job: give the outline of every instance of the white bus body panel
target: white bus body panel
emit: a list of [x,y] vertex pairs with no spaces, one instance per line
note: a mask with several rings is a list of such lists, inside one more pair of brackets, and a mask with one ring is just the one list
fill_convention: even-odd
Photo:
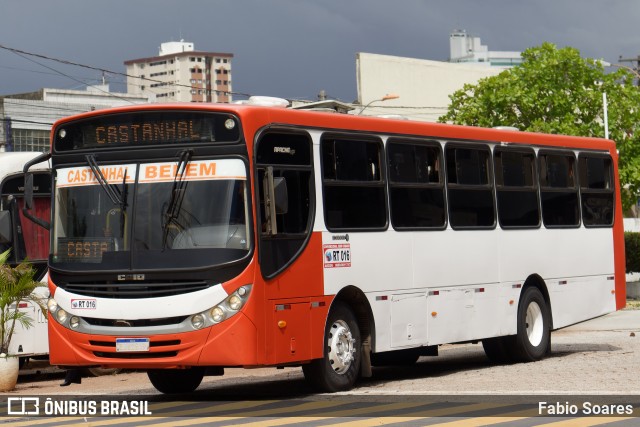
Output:
[[[516,334],[518,302],[527,277],[538,275],[548,288],[554,330],[615,311],[613,229],[601,228],[547,229],[543,226],[536,229],[504,230],[498,224],[494,230],[457,230],[395,231],[390,223],[387,230],[374,232],[329,232],[324,223],[321,168],[319,164],[315,166],[316,206],[314,231],[322,233],[325,295],[334,295],[350,285],[364,291],[372,310],[375,324],[374,352],[379,352],[412,347],[477,340],[490,337]],[[327,262],[327,250],[349,250],[349,263]],[[310,131],[314,142],[314,158],[320,159],[320,132]]]
[[[81,317],[92,317],[111,320],[150,319],[167,317],[186,316],[205,311],[221,303],[228,295],[223,286],[219,284],[196,292],[154,298],[152,304],[146,299],[120,299],[93,297],[89,297],[72,293],[58,287],[53,296],[60,307],[64,309],[67,313]],[[73,300],[91,300],[93,303],[90,308],[74,308]],[[144,305],[140,306],[142,300]]]
[[[47,316],[36,303],[29,302],[26,307],[20,309],[20,311],[27,314],[32,321],[32,326],[28,328],[24,328],[21,324],[16,324],[9,348],[9,354],[16,355],[20,357],[27,357],[48,355],[49,351],[48,344],[48,325]],[[42,281],[45,286],[40,287],[35,290],[35,294],[39,296],[42,303],[46,307],[48,291],[46,286],[47,276],[46,274]]]
[[[9,349],[10,354],[26,357],[44,355],[49,354],[48,343],[48,327],[46,314],[42,312],[36,304],[28,303],[28,307],[19,309],[28,314],[32,320],[32,327],[26,329],[20,325],[16,325],[14,333],[12,337]],[[0,182],[10,175],[22,172],[25,163],[33,159],[42,154],[41,152],[0,152]],[[30,170],[41,170],[50,169],[50,160],[33,166]],[[47,290],[46,286],[37,289],[37,293],[43,296],[43,300],[46,305],[46,299],[44,296]],[[43,280],[46,285],[47,275]]]

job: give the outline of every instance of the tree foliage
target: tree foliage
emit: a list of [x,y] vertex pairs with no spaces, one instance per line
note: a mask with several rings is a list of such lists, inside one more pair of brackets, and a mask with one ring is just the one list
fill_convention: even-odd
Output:
[[525,131],[595,137],[604,137],[604,120],[603,93],[607,94],[609,135],[616,142],[619,153],[619,172],[621,184],[628,188],[623,194],[623,205],[626,210],[634,203],[640,191],[640,133],[636,134],[636,130],[640,123],[640,89],[634,85],[634,75],[622,67],[613,72],[606,73],[602,61],[582,57],[577,49],[569,47],[559,49],[551,43],[545,43],[540,46],[528,49],[522,54],[523,63],[494,76],[482,79],[476,84],[467,84],[450,96],[451,102],[447,113],[438,121],[483,127],[512,126]]
[[15,267],[8,266],[7,262],[9,255],[10,249],[0,254],[0,353],[8,354],[10,342],[17,326],[28,328],[32,326],[33,320],[27,313],[19,310],[19,306],[21,302],[31,302],[37,304],[44,314],[46,312],[46,308],[34,292],[39,287],[44,285],[34,280],[35,271],[29,263],[24,262]]

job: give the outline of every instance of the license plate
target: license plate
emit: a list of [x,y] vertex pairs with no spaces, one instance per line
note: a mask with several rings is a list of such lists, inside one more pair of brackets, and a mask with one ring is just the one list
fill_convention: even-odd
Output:
[[149,338],[116,338],[116,352],[145,352],[149,351]]

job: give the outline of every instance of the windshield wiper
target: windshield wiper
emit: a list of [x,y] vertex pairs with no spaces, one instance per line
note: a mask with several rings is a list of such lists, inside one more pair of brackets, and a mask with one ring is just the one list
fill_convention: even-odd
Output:
[[[114,204],[124,208],[125,204],[122,192],[117,185],[109,184],[107,180],[100,169],[95,159],[95,155],[86,155],[85,157],[89,166],[93,173],[96,179],[112,202]],[[126,183],[126,173],[125,175],[123,185]]]
[[166,208],[163,213],[162,223],[163,231],[163,242],[162,246],[164,251],[166,247],[170,225],[173,224],[179,225],[177,221],[182,205],[184,199],[187,182],[184,179],[187,167],[193,155],[193,151],[188,149],[181,151],[178,155],[178,163],[175,174],[170,198]]

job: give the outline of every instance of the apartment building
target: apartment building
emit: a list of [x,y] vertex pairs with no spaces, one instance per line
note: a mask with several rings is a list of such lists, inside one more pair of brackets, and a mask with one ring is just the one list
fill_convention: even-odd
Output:
[[158,102],[218,102],[227,103],[232,101],[231,61],[234,55],[230,53],[202,52],[195,50],[194,43],[182,41],[161,43],[158,56],[125,61],[127,80],[127,93],[145,96],[153,94]]
[[505,68],[513,67],[522,63],[521,52],[511,51],[490,51],[487,46],[482,44],[480,37],[470,35],[464,30],[454,30],[450,35],[450,57],[449,62],[456,63],[463,63]]

